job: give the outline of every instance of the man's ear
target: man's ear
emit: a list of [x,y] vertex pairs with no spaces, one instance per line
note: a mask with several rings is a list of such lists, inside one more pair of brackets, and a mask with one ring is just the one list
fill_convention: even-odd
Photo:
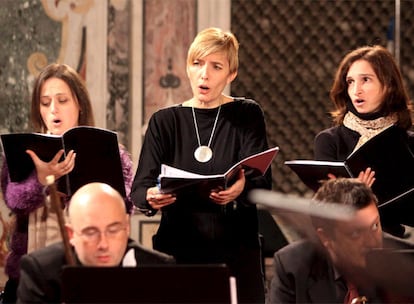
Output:
[[325,248],[329,248],[330,246],[331,238],[329,234],[322,228],[318,227],[316,230],[317,235],[320,241]]
[[65,230],[66,229],[69,241],[71,244],[72,246],[73,244],[73,238],[74,232],[72,228],[69,224],[66,224],[65,226]]
[[128,237],[130,236],[130,215],[128,214],[125,216],[127,217],[126,220],[127,223],[126,230]]

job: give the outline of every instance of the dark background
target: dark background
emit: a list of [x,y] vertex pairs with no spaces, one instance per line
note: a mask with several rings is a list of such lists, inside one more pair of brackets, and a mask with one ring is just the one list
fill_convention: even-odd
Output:
[[[305,0],[301,1],[285,0],[231,0],[231,29],[240,41],[240,67],[238,76],[231,86],[233,96],[243,96],[255,99],[264,108],[270,146],[280,146],[280,152],[273,164],[273,190],[288,193],[311,194],[307,188],[283,162],[292,159],[313,159],[313,137],[323,129],[332,125],[329,113],[332,109],[329,92],[336,69],[345,54],[356,47],[372,44],[380,44],[394,51],[394,34],[393,21],[396,15],[395,1],[391,0],[340,1],[326,0]],[[413,31],[414,1],[404,0],[401,3],[400,59],[401,69],[411,97],[413,96],[414,64],[413,55],[414,51]]]

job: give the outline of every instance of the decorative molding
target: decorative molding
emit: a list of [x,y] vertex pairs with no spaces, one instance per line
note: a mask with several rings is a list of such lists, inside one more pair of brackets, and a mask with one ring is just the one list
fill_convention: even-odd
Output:
[[231,26],[231,0],[198,0],[197,7],[197,30],[200,31],[208,27],[212,27],[212,26],[221,28],[224,30],[230,30]]
[[130,123],[130,140],[129,138],[130,145],[129,150],[131,153],[134,166],[134,173],[138,163],[139,155],[141,149],[143,136],[143,69],[143,24],[144,20],[143,15],[143,0],[135,0],[131,2],[132,19],[131,26],[131,45],[130,90],[130,117],[129,115]]
[[[224,30],[231,30],[231,0],[198,0],[197,7],[197,32],[209,27],[218,27]],[[224,89],[224,94],[230,95],[230,84]]]
[[95,121],[96,126],[106,128],[106,113],[108,100],[107,79],[107,33],[108,26],[107,22],[108,10],[108,0],[102,0],[98,1],[94,1],[94,3],[86,17],[85,23],[87,28],[86,57],[86,84],[91,98]]

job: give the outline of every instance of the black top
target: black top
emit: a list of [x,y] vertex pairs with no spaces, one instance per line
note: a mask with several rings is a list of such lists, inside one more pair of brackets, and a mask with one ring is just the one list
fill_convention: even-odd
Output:
[[[244,190],[235,201],[223,206],[210,201],[208,197],[194,189],[177,195],[177,200],[172,204],[163,208],[160,226],[153,240],[153,248],[174,256],[178,263],[195,264],[226,263],[237,281],[239,302],[259,303],[264,301],[264,291],[258,231],[258,222],[256,206],[248,201],[247,194],[253,188],[271,188],[271,172],[270,167],[264,176],[252,175],[250,171],[245,171],[246,181]],[[147,210],[147,216],[155,213],[146,201],[147,189],[156,185],[162,163],[184,170],[204,175],[225,173],[231,166],[246,157],[264,151],[268,148],[263,111],[254,100],[236,99],[230,103],[222,104],[211,145],[213,153],[212,159],[205,163],[198,162],[194,157],[194,152],[198,146],[197,137],[191,107],[175,106],[160,110],[151,117],[142,148],[138,168],[132,188],[131,199],[138,208]],[[218,108],[212,109],[194,109],[200,135],[201,145],[207,145],[212,131]]]
[[[200,174],[222,174],[239,160],[268,148],[263,112],[255,100],[237,99],[222,105],[211,145],[213,156],[211,160],[205,163],[198,162],[193,154],[198,144],[191,107],[175,106],[160,110],[151,117],[142,148],[139,163],[132,190],[131,197],[137,207],[155,212],[146,201],[146,188],[155,187],[162,163]],[[196,256],[205,249],[210,253],[216,252],[214,248],[233,247],[241,242],[257,248],[257,214],[255,205],[248,203],[247,192],[253,188],[271,188],[271,171],[267,170],[266,176],[250,177],[247,171],[245,190],[235,202],[222,207],[195,192],[179,195],[175,203],[163,208],[161,223],[155,239],[154,248],[173,255]],[[194,108],[202,145],[207,145],[209,140],[218,109],[202,109]],[[206,253],[204,258],[208,261],[215,260],[214,256]]]

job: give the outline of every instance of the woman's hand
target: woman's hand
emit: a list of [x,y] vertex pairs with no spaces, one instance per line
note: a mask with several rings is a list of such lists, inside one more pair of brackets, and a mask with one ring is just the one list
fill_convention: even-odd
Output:
[[36,169],[39,182],[43,185],[47,185],[46,177],[49,175],[54,175],[55,179],[56,180],[72,171],[75,165],[75,161],[76,153],[72,150],[69,152],[64,160],[60,162],[59,161],[64,153],[64,149],[60,149],[56,154],[53,159],[49,162],[44,162],[38,157],[34,151],[30,150],[26,150],[26,152],[32,159]]
[[330,173],[327,174],[328,179],[336,179],[336,176],[334,174]]
[[224,205],[235,200],[242,192],[244,188],[245,184],[245,179],[244,170],[240,170],[238,178],[236,182],[230,187],[225,190],[220,191],[216,192],[211,192],[209,197],[212,200],[217,204],[222,205]]
[[150,206],[154,209],[160,209],[175,202],[176,201],[176,197],[172,194],[164,194],[160,193],[158,187],[152,187],[147,189],[147,193],[146,198]]
[[358,179],[362,182],[366,184],[367,186],[371,187],[375,181],[375,171],[371,171],[373,170],[371,168],[367,168],[365,171],[361,171],[358,176]]
[[[365,171],[361,171],[358,176],[357,179],[361,182],[365,183],[370,188],[375,181],[375,171],[371,171],[373,170],[371,168],[367,168]],[[329,179],[334,179],[337,177],[334,175],[329,173],[328,176]]]

